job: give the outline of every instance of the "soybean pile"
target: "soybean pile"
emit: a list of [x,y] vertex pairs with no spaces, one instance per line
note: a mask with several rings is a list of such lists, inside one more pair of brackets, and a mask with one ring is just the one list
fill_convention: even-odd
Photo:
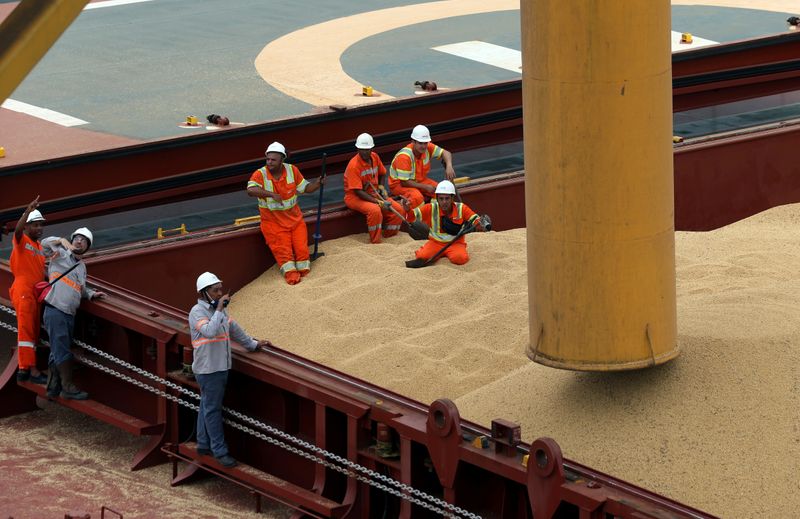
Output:
[[365,234],[322,242],[325,255],[313,264],[311,273],[297,286],[288,286],[274,267],[237,293],[231,304],[231,313],[252,335],[271,339],[277,346],[426,403],[442,397],[454,399],[463,418],[485,425],[498,416],[521,424],[525,441],[547,436],[557,439],[566,457],[716,515],[743,517],[789,517],[800,505],[797,477],[800,454],[800,250],[797,239],[800,205],[778,207],[715,231],[702,233],[676,232],[676,253],[679,343],[682,353],[676,360],[655,368],[621,373],[580,373],[553,369],[530,362],[524,354],[528,339],[528,315],[525,229],[468,235],[469,264],[457,267],[444,260],[432,267],[412,270],[403,265],[419,244],[402,234],[371,246]]

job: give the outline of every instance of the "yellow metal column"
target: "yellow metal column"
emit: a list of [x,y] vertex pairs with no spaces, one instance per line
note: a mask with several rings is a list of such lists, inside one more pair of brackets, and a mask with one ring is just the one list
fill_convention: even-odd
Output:
[[0,25],[0,103],[4,102],[72,22],[80,13],[89,0],[23,0]]
[[675,281],[670,16],[670,0],[521,0],[523,63],[523,89],[530,322],[529,359],[549,366],[577,370],[614,370],[635,369],[663,363],[678,355]]

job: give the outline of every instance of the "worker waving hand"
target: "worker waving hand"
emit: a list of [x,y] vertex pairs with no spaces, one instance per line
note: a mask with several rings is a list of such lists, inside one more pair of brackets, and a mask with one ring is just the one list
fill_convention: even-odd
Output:
[[402,196],[408,199],[412,209],[422,204],[427,200],[433,198],[437,183],[428,177],[431,159],[440,159],[445,169],[445,176],[448,181],[456,177],[453,167],[453,158],[450,152],[432,143],[429,129],[422,125],[416,125],[411,134],[412,142],[400,150],[395,156],[391,164],[389,174],[389,187],[392,194]]
[[266,165],[254,172],[247,185],[247,195],[257,198],[261,220],[260,229],[287,283],[291,285],[297,284],[310,270],[310,257],[308,247],[307,228],[297,201],[297,194],[312,193],[318,190],[324,181],[322,177],[313,182],[306,181],[297,167],[285,162],[286,154],[285,147],[278,142],[273,142],[266,150]]
[[38,195],[28,206],[17,222],[13,236],[12,249],[10,260],[10,268],[14,276],[14,281],[11,286],[9,294],[17,315],[18,341],[18,367],[17,379],[21,381],[29,381],[43,385],[47,379],[37,368],[36,363],[35,348],[38,341],[41,325],[41,307],[34,292],[34,285],[45,279],[45,256],[39,241],[42,236],[45,219],[37,208],[39,199]]
[[475,230],[482,231],[490,230],[488,218],[483,219],[464,203],[454,202],[455,192],[455,186],[448,180],[440,181],[435,190],[436,198],[430,202],[414,209],[410,213],[409,221],[421,220],[430,227],[428,241],[415,253],[417,260],[427,261],[439,256],[439,252],[444,249],[443,255],[456,265],[466,264],[469,260],[464,232],[473,225]]
[[375,145],[372,136],[367,133],[362,133],[357,138],[355,144],[358,152],[349,162],[344,174],[344,201],[347,207],[365,215],[371,243],[380,243],[382,237],[395,236],[399,232],[402,219],[395,213],[402,213],[403,209],[400,204],[395,201],[386,199],[381,180],[386,176],[386,169],[376,152],[371,152]]

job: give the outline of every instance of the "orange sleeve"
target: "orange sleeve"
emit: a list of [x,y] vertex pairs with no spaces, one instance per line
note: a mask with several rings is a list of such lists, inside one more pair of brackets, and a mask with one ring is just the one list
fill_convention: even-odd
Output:
[[462,208],[462,216],[463,220],[467,221],[471,219],[472,217],[476,215],[476,214],[470,207],[463,203]]
[[361,189],[363,189],[363,184],[358,166],[358,156],[351,159],[347,166],[343,177],[344,189],[346,191]]
[[256,169],[251,176],[247,184],[247,188],[256,187],[263,187],[263,178],[260,171]]
[[416,221],[420,221],[428,225],[429,227],[432,226],[431,218],[432,216],[432,206],[430,203],[426,203],[408,212],[408,221],[411,222]]
[[441,159],[444,149],[436,145],[432,142],[429,142],[427,146],[427,150],[431,158],[436,159]]
[[410,157],[405,154],[401,154],[395,157],[392,163],[392,168],[408,171],[410,171],[412,166]]
[[387,171],[383,163],[377,153],[373,152],[372,153],[373,163],[376,164],[378,169],[377,173],[378,177],[386,175]]

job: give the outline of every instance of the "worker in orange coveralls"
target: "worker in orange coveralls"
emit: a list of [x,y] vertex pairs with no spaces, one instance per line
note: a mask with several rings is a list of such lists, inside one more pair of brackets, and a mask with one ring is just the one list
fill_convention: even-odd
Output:
[[394,157],[390,167],[389,176],[389,187],[392,194],[402,196],[408,199],[412,209],[417,207],[433,197],[437,183],[428,177],[431,159],[440,159],[445,169],[445,178],[451,181],[455,176],[452,153],[432,143],[429,129],[422,125],[416,125],[411,134],[412,142],[400,150]]
[[298,194],[311,193],[319,189],[324,180],[320,178],[313,182],[306,181],[297,167],[285,162],[286,154],[285,147],[278,142],[273,142],[266,150],[266,165],[253,173],[247,185],[247,195],[257,198],[261,220],[260,229],[287,283],[291,285],[297,284],[310,270],[310,257],[308,247],[307,228],[297,201]]
[[[489,230],[480,216],[465,204],[454,201],[455,193],[455,186],[448,180],[440,181],[435,190],[436,198],[429,203],[416,208],[409,212],[409,222],[420,220],[429,226],[430,230],[427,242],[414,253],[418,260],[428,260],[438,253],[443,247],[453,240],[465,225],[475,224],[475,230],[482,231]],[[469,260],[465,238],[462,235],[442,253],[455,265],[465,265]]]
[[388,199],[382,180],[386,173],[386,169],[377,154],[371,151],[374,147],[374,141],[371,135],[367,133],[362,133],[356,138],[355,146],[359,151],[349,162],[346,168],[343,179],[345,192],[344,201],[347,207],[365,215],[371,243],[380,243],[382,237],[390,237],[398,234],[402,219],[390,210],[392,206],[398,213],[403,214],[403,207],[395,201]]
[[45,384],[48,378],[36,368],[35,347],[38,341],[41,327],[41,307],[37,300],[33,287],[37,283],[45,280],[45,257],[39,241],[43,233],[45,219],[37,208],[39,204],[38,195],[27,207],[16,224],[10,261],[10,267],[15,280],[8,291],[17,316],[18,340],[18,365],[17,380],[28,381],[39,384]]

